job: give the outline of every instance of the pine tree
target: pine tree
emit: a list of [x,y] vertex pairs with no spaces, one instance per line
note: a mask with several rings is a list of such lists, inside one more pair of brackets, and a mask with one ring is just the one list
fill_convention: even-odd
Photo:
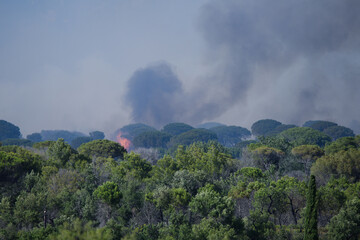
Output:
[[317,214],[318,202],[316,189],[316,185],[315,176],[311,175],[308,187],[307,198],[306,206],[305,219],[305,231],[304,240],[317,240],[319,239],[318,235],[317,226]]

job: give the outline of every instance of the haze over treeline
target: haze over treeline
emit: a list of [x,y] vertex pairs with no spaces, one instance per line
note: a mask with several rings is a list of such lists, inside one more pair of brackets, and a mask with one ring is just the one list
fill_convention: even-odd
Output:
[[99,129],[110,132],[126,123],[141,122],[158,127],[170,122],[184,122],[195,124],[207,121],[217,121],[249,127],[257,119],[272,118],[287,123],[299,125],[308,120],[324,119],[348,126],[355,130],[360,129],[359,93],[360,51],[360,17],[358,13],[360,2],[355,0],[311,0],[242,1],[228,0],[198,1],[191,3],[159,0],[151,3],[137,0],[117,2],[96,2],[78,1],[73,3],[60,1],[46,2],[39,1],[18,3],[0,2],[0,25],[3,30],[0,42],[0,117],[22,126],[25,134],[46,129],[68,129],[85,131]]

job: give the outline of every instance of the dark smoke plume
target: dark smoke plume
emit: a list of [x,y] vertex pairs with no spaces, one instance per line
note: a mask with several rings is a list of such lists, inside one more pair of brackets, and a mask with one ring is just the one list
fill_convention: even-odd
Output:
[[[358,92],[360,88],[360,1],[354,0],[276,0],[272,1],[264,0],[213,0],[204,6],[201,15],[201,30],[210,50],[213,64],[217,67],[214,74],[215,78],[222,82],[223,89],[227,94],[220,97],[217,102],[223,106],[228,106],[242,102],[248,105],[245,115],[251,115],[253,119],[269,116],[286,122],[301,123],[310,119],[325,119],[350,122],[351,120],[360,118],[358,103],[360,99]],[[220,108],[220,115],[224,108]]]
[[360,118],[359,106],[360,96],[358,92],[360,88],[360,0],[352,0],[211,0],[203,7],[200,16],[200,30],[208,47],[207,63],[212,72],[201,78],[201,87],[185,94],[182,91],[181,84],[168,65],[162,64],[137,71],[129,81],[128,98],[133,109],[133,121],[139,121],[156,126],[175,121],[184,121],[194,124],[206,120],[218,119],[219,116],[235,112],[238,119],[229,120],[248,124],[262,118],[273,118],[286,123],[301,124],[307,120],[318,119],[333,121],[345,125]]
[[176,113],[180,110],[176,108],[178,104],[177,96],[182,94],[182,87],[181,83],[168,64],[164,63],[160,63],[146,68],[137,70],[133,75],[128,82],[128,91],[126,95],[126,101],[131,105],[133,121],[145,123],[156,127],[160,127],[167,123],[172,122],[176,120]]

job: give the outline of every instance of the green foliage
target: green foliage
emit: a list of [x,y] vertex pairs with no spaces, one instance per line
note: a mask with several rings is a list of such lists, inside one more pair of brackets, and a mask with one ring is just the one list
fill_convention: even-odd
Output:
[[156,165],[154,166],[153,166],[151,174],[154,181],[158,183],[169,183],[174,175],[176,171],[180,169],[177,162],[171,156],[167,155],[162,158],[163,159],[158,160]]
[[237,182],[237,185],[231,187],[230,192],[229,190],[228,196],[229,196],[235,199],[248,198],[250,198],[254,192],[258,191],[260,189],[265,187],[265,184],[259,181],[249,181],[249,179],[245,179],[245,180]]
[[204,171],[200,171],[190,172],[187,170],[178,170],[180,171],[176,171],[173,175],[171,185],[172,183],[172,187],[177,188],[183,188],[192,195],[196,194],[198,189],[204,185],[206,181],[206,174]]
[[170,123],[166,125],[165,125],[162,130],[164,132],[171,135],[179,135],[183,133],[191,130],[194,129],[193,127],[187,124],[183,123]]
[[26,173],[32,171],[30,170],[39,171],[40,169],[41,160],[40,155],[34,154],[29,151],[17,146],[4,146],[0,148],[0,181],[11,181],[11,182],[15,181],[20,177]]
[[173,200],[172,202],[175,207],[182,207],[187,206],[187,205],[189,202],[191,197],[190,195],[185,189],[181,188],[173,188],[171,192],[172,192],[172,196]]
[[0,226],[2,227],[7,225],[13,221],[13,215],[12,210],[11,201],[9,197],[2,197],[0,203]]
[[99,131],[93,131],[89,133],[89,135],[92,139],[93,140],[101,140],[105,138],[105,134],[103,132]]
[[72,148],[76,149],[83,144],[89,142],[93,140],[91,137],[87,137],[86,136],[82,137],[78,137],[72,140],[70,145],[71,145]]
[[238,143],[237,143],[235,147],[242,149],[247,147],[251,144],[255,144],[257,142],[254,140],[245,140],[247,141],[242,141]]
[[20,131],[19,127],[18,127],[11,123],[4,120],[0,120],[0,141],[2,141],[9,138],[20,138]]
[[219,193],[215,191],[211,185],[207,185],[204,187],[199,189],[199,190],[195,197],[191,201],[189,205],[191,210],[195,213],[199,214],[202,217],[212,217],[217,219],[221,221],[227,221],[232,215],[234,211],[234,203],[231,197],[224,196],[222,197]]
[[325,148],[325,152],[327,155],[336,153],[340,151],[346,151],[352,148],[354,149],[360,147],[360,143],[354,138],[356,137],[342,137],[331,143],[326,145]]
[[177,150],[175,159],[180,168],[181,169],[185,169],[191,172],[199,171],[203,171],[207,174],[212,176],[221,174],[227,169],[231,171],[231,169],[234,165],[234,161],[229,154],[226,153],[225,148],[218,144],[214,142],[204,143],[198,142],[191,145],[185,149],[182,145]]
[[352,182],[360,180],[360,149],[352,149],[352,148],[346,151],[342,151],[335,153],[331,155],[326,155],[318,159],[314,164],[311,169],[312,174],[318,177],[320,181],[326,182],[331,176],[338,177],[344,176]]
[[304,240],[314,240],[319,239],[318,235],[317,222],[318,201],[316,183],[315,176],[311,174],[308,187],[306,199],[306,207],[304,225]]
[[103,139],[105,140],[96,140],[83,144],[78,148],[78,152],[90,158],[95,157],[102,157],[109,158],[107,157],[118,158],[123,158],[124,154],[126,151],[124,147],[117,143],[109,140]]
[[252,151],[256,167],[257,167],[263,170],[269,170],[271,166],[276,166],[274,167],[278,169],[280,160],[285,156],[285,153],[278,149],[273,148],[265,146],[261,146]]
[[22,192],[17,198],[16,201],[14,211],[14,222],[19,226],[26,228],[31,228],[38,225],[42,222],[43,218],[43,212],[46,205],[46,200],[44,192],[38,194]]
[[358,136],[355,136],[355,140],[358,144],[359,146],[360,144],[360,135],[356,135]]
[[263,240],[272,239],[275,234],[275,227],[274,223],[269,220],[269,215],[268,213],[257,210],[252,210],[251,209],[250,214],[246,219],[245,217],[245,227],[246,235],[252,240]]
[[294,146],[305,145],[317,145],[321,147],[325,146],[326,142],[331,142],[331,138],[325,134],[317,130],[315,130],[309,127],[296,127],[284,131],[279,135],[290,141]]
[[258,187],[257,191],[254,194],[254,204],[255,208],[262,211],[266,211],[270,216],[276,219],[280,219],[282,215],[290,214],[293,224],[297,224],[298,220],[300,217],[300,210],[304,207],[305,199],[305,184],[296,179],[296,178],[285,176],[276,181],[271,181],[269,185],[265,187]]
[[107,182],[106,182],[97,188],[94,192],[94,196],[103,201],[109,205],[115,205],[119,203],[122,197],[122,193],[120,192],[119,187],[116,183],[109,181]]
[[40,142],[34,143],[32,147],[35,149],[41,150],[45,150],[45,149],[47,150],[51,145],[55,143],[55,141],[44,141]]
[[331,221],[327,227],[329,232],[328,231],[328,235],[329,239],[334,240],[346,239],[351,240],[355,240],[359,239],[360,235],[360,202],[359,198],[354,198],[346,203],[346,204],[341,210],[338,215],[334,216]]
[[19,231],[17,234],[19,240],[30,240],[34,239],[39,240],[45,240],[49,239],[49,235],[54,233],[55,232],[55,228],[51,226],[49,226],[45,228],[43,227],[35,227],[30,230],[31,231],[25,230]]
[[[62,193],[63,192],[67,192],[72,194],[79,190],[84,181],[84,179],[78,172],[74,170],[64,169],[60,169],[54,174],[50,175],[50,176],[47,183],[48,191],[49,194],[55,196]],[[57,169],[46,169],[53,172]]]
[[168,142],[170,141],[171,135],[163,132],[157,131],[149,131],[140,134],[133,139],[132,143],[136,148],[140,147],[145,148],[166,148]]
[[254,181],[265,177],[264,173],[258,168],[250,167],[245,167],[241,169],[240,170],[240,174],[246,178],[244,179],[247,179],[250,183],[250,181]]
[[33,133],[28,135],[27,135],[26,139],[30,140],[31,141],[37,143],[35,142],[40,142],[42,141],[42,137],[40,133]]
[[60,167],[65,166],[68,161],[69,161],[71,156],[74,154],[76,154],[76,152],[74,149],[73,150],[69,144],[65,143],[64,139],[60,138],[55,142],[56,143],[50,145],[47,151],[47,153],[49,157],[50,160],[54,162],[56,166]]
[[318,189],[319,203],[319,211],[323,219],[326,219],[326,221],[330,221],[330,220],[334,215],[338,214],[340,210],[344,205],[347,199],[351,199],[352,193],[348,194],[349,196],[348,198],[346,193],[350,186],[348,181],[344,178],[340,178],[338,179],[332,178],[326,185],[322,186]]
[[319,147],[320,146],[314,145],[301,145],[296,147],[291,150],[292,155],[295,156],[296,160],[304,165],[304,170],[306,175],[309,175],[311,166],[318,158],[324,155],[324,150]]
[[209,130],[203,129],[193,129],[191,130],[186,132],[179,135],[172,137],[168,145],[169,148],[176,148],[180,145],[187,146],[195,142],[207,142],[213,140],[217,140],[217,138],[216,134]]
[[236,126],[217,126],[219,127],[214,127],[209,129],[215,133],[216,133],[219,142],[223,145],[227,147],[231,147],[240,142],[244,139],[251,136],[251,132],[248,129]]
[[268,136],[266,137],[262,136],[258,136],[259,144],[258,146],[263,145],[274,148],[278,149],[284,152],[290,152],[293,147],[293,146],[286,138],[279,136]]
[[47,226],[47,228],[41,227],[35,227],[30,230],[31,231],[25,230],[19,231],[17,235],[19,240],[30,240],[34,239],[39,240],[45,240],[49,239],[49,235],[54,233],[56,229],[55,228],[51,226]]
[[176,209],[181,209],[187,206],[191,198],[191,196],[185,189],[181,188],[176,188],[160,187],[156,189],[155,188],[154,192],[148,193],[145,197],[146,201],[153,202],[159,209],[164,210],[168,210],[169,208]]
[[309,127],[319,131],[323,131],[328,128],[333,126],[337,126],[337,124],[333,122],[328,121],[316,120],[314,121],[309,121],[305,122],[303,126],[305,127]]
[[192,226],[192,230],[191,239],[198,240],[208,239],[215,240],[222,240],[224,239],[229,240],[238,239],[238,235],[237,237],[236,234],[235,230],[228,225],[225,225],[220,223],[213,218],[203,218],[199,224],[196,224]]
[[265,135],[269,132],[270,132],[276,129],[276,127],[280,126],[282,123],[275,120],[269,119],[262,119],[264,120],[260,120],[254,123],[251,127],[252,134],[256,136]]
[[54,240],[108,240],[112,239],[111,233],[110,233],[109,229],[105,228],[94,228],[92,222],[84,223],[79,219],[75,219],[72,223],[69,223],[65,222],[59,229],[59,231],[51,235],[49,239]]
[[149,131],[156,131],[156,129],[147,125],[141,123],[137,123],[135,124],[131,124],[127,125],[116,131],[116,135],[119,135],[117,134],[122,133],[124,137],[125,137],[131,140],[135,137],[142,133]]
[[64,130],[42,130],[41,133],[42,139],[45,140],[56,141],[60,138],[64,139],[65,142],[70,143],[71,143],[72,140],[78,137],[84,136],[86,135],[80,132],[72,132]]
[[171,215],[169,217],[169,221],[170,225],[167,227],[166,225],[162,225],[162,226],[159,230],[160,235],[158,239],[171,239],[186,240],[191,238],[192,237],[191,232],[192,231],[191,226],[187,219],[188,217],[180,211],[172,211]]
[[125,236],[124,240],[154,240],[158,239],[159,235],[159,227],[155,225],[141,225],[143,226],[136,227],[129,236]]
[[[230,155],[230,149],[215,141],[193,143],[187,146],[179,145],[173,155],[164,155],[160,160],[149,162],[134,152],[127,154],[119,144],[106,140],[101,140],[85,143],[84,155],[78,153],[63,140],[39,142],[27,150],[18,146],[0,146],[0,239],[185,239],[267,239],[302,239],[304,227],[309,228],[308,215],[306,205],[306,183],[300,179],[308,179],[301,164],[307,162],[311,165],[315,161],[312,169],[320,185],[317,191],[315,201],[318,205],[320,238],[333,239],[358,239],[359,217],[358,204],[360,196],[360,136],[341,138],[325,146],[325,152],[317,145],[295,145],[299,143],[284,137],[283,133],[278,136],[258,136],[256,142],[243,149],[241,158],[235,159]],[[250,143],[245,141],[238,144],[236,149],[240,149]],[[138,136],[151,136],[153,132],[148,131]],[[44,209],[46,213],[47,228],[44,228]],[[280,124],[274,131],[286,126]],[[229,130],[231,127],[217,128]],[[121,159],[116,149],[120,149]],[[348,233],[354,234],[351,238]]]
[[354,131],[346,127],[342,126],[332,126],[327,128],[326,129],[322,131],[329,136],[334,140],[344,137],[351,137],[355,136]]
[[16,145],[17,146],[31,147],[33,144],[33,142],[27,139],[23,139],[9,138],[10,139],[6,139],[2,141],[2,146]]
[[123,173],[123,176],[128,175],[130,175],[138,179],[150,178],[150,172],[152,168],[151,164],[147,161],[141,158],[140,155],[133,152],[132,152],[128,154],[125,154],[124,159],[124,160],[120,162],[119,167],[118,165],[117,170]]
[[292,149],[291,153],[296,157],[301,158],[299,159],[305,160],[309,159],[313,161],[317,160],[318,158],[323,156],[325,151],[318,146],[316,145],[301,145]]
[[260,147],[264,147],[264,145],[259,142],[252,142],[254,143],[250,143],[247,147],[247,148],[249,151],[253,151],[258,148]]
[[275,136],[280,133],[288,129],[290,129],[298,126],[294,125],[288,124],[282,124],[280,125],[279,125],[274,129],[270,131],[263,135],[266,136]]

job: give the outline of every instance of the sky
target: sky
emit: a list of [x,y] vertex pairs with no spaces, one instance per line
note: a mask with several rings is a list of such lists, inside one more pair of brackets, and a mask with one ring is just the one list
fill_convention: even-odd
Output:
[[360,2],[356,0],[273,0],[196,0],[120,0],[116,1],[84,0],[69,1],[61,0],[42,1],[34,0],[12,1],[3,0],[0,5],[0,118],[19,126],[23,136],[43,130],[58,129],[86,132],[97,130],[110,134],[125,125],[134,122],[143,122],[159,128],[169,122],[186,122],[193,125],[208,121],[216,121],[231,125],[247,127],[259,119],[272,118],[284,123],[301,125],[308,120],[329,120],[353,128],[360,127],[360,79]]

